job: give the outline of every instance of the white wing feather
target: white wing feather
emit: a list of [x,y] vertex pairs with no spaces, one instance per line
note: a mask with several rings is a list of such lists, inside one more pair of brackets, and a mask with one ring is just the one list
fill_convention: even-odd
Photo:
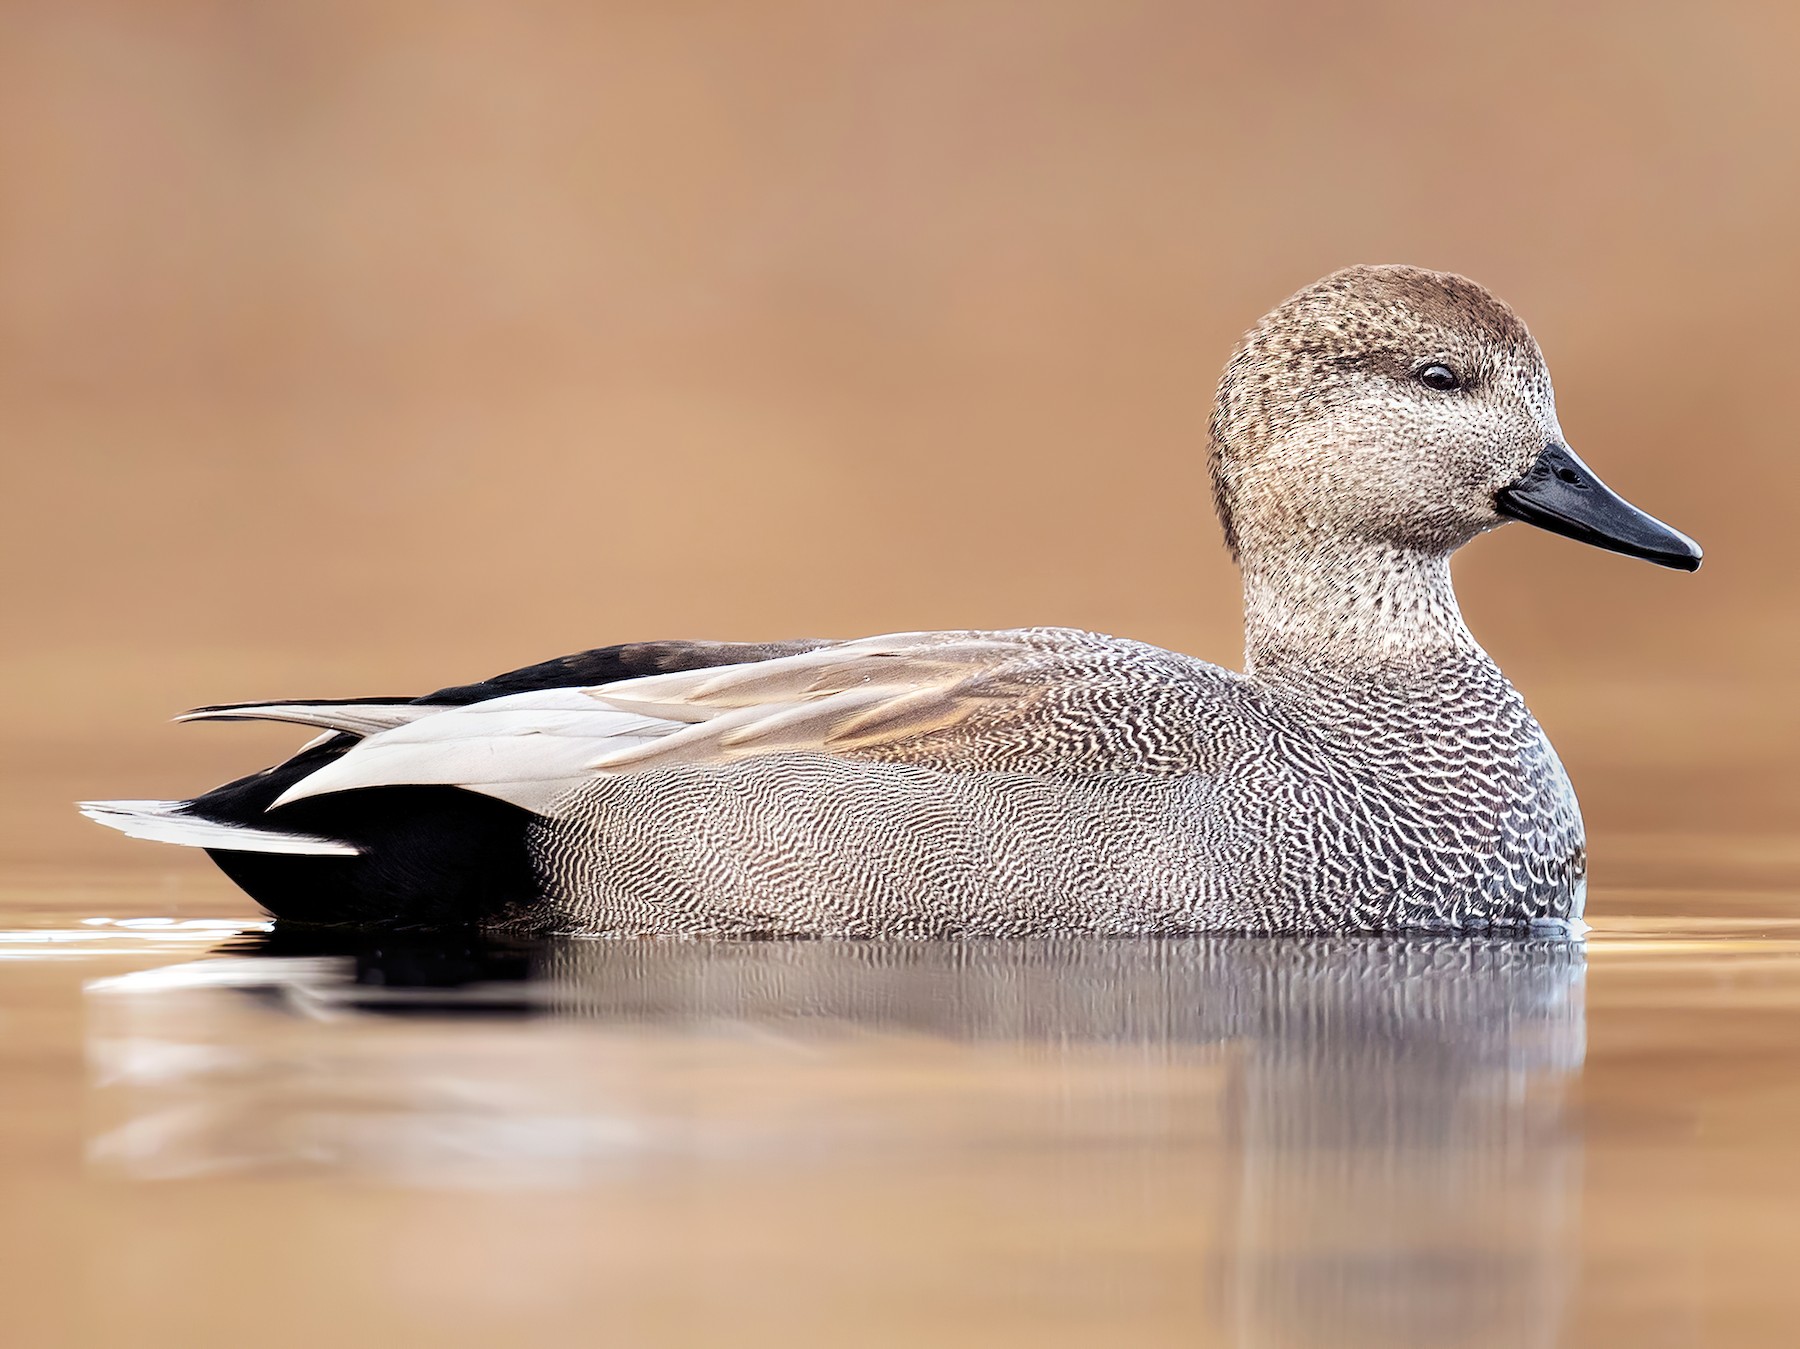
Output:
[[277,806],[319,795],[381,785],[447,785],[467,788],[538,811],[592,774],[584,767],[602,746],[630,747],[679,729],[679,724],[609,707],[577,688],[521,693],[444,711],[372,736],[295,785],[272,804]]

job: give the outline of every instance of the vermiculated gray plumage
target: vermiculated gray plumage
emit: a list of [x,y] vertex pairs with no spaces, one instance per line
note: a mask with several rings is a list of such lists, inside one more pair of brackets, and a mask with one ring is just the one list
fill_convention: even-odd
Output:
[[1300,686],[1264,683],[1143,645],[1068,630],[1019,633],[1037,670],[955,730],[846,753],[789,753],[601,776],[575,791],[531,836],[558,922],[580,930],[933,936],[1087,931],[1112,933],[1510,927],[1579,916],[1584,862],[1580,816],[1562,768],[1522,701],[1486,659],[1472,655],[1384,679],[1318,678]]
[[[1579,919],[1587,874],[1582,819],[1563,767],[1527,707],[1464,625],[1450,580],[1451,553],[1511,517],[1673,566],[1698,566],[1698,547],[1615,496],[1566,448],[1543,355],[1513,311],[1466,279],[1406,267],[1341,271],[1288,299],[1243,339],[1222,380],[1211,426],[1215,501],[1245,581],[1246,668],[1243,674],[1143,644],[1064,628],[902,634],[844,642],[647,644],[596,651],[419,699],[207,709],[207,717],[264,715],[328,728],[332,737],[277,769],[190,802],[193,836],[170,803],[95,805],[101,822],[211,849],[235,826],[252,853],[286,831],[297,854],[332,848],[334,819],[355,857],[300,855],[231,871],[288,903],[305,875],[354,879],[359,919],[394,896],[450,886],[472,866],[510,887],[474,921],[580,932],[898,936],[1522,929]],[[460,803],[454,835],[419,827],[435,791]],[[384,803],[365,830],[355,801]]]

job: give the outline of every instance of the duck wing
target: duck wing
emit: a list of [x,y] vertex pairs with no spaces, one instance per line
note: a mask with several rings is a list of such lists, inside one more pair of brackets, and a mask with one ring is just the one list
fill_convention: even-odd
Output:
[[1178,769],[1188,724],[1207,702],[1207,688],[1232,679],[1226,671],[1152,647],[1064,628],[898,634],[823,645],[761,660],[700,667],[593,685],[509,693],[378,730],[285,790],[274,805],[375,786],[442,785],[478,792],[554,818],[558,801],[597,776],[792,752],[919,763],[955,771],[1099,771],[1107,768]]
[[419,697],[385,697],[263,700],[203,706],[176,716],[177,722],[265,720],[305,725],[361,736],[387,730],[450,707],[465,706],[513,694],[622,681],[667,672],[746,664],[810,651],[832,644],[820,639],[764,643],[735,643],[704,641],[661,641],[614,645],[566,655],[467,684],[449,686]]
[[[326,732],[286,761],[214,789],[190,801],[101,801],[80,803],[90,818],[132,835],[191,846],[258,852],[353,854],[379,850],[388,830],[366,804],[342,810],[309,810],[304,828],[291,812],[276,820],[264,818],[286,791],[335,763],[365,739],[448,711],[526,693],[553,694],[555,690],[794,656],[829,644],[819,639],[757,644],[701,641],[655,641],[594,648],[420,696],[269,700],[202,707],[180,715],[178,721],[274,721],[309,726]],[[407,801],[389,802],[397,818],[410,815]],[[441,811],[444,802],[435,796],[428,803]]]

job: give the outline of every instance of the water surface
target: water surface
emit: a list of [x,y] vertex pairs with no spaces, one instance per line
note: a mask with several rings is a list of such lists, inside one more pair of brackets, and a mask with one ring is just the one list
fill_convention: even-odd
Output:
[[1788,1343],[1800,1319],[1792,1272],[1800,1167],[1800,921],[1765,917],[1606,919],[1583,941],[1402,939],[918,943],[609,941],[316,943],[243,915],[171,919],[154,887],[117,877],[13,890],[0,948],[0,1163],[10,1195],[0,1243],[28,1343],[311,1344],[354,1330],[357,1342],[1440,1345]]

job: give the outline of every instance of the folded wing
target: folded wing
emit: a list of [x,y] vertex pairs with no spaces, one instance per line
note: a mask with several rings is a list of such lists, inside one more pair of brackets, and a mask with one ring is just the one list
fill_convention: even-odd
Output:
[[1060,630],[1033,629],[1014,632],[951,632],[902,634],[827,645],[803,653],[749,663],[674,672],[588,687],[528,692],[441,711],[378,731],[288,790],[275,804],[374,786],[442,784],[475,791],[554,817],[558,800],[597,775],[630,773],[678,763],[722,763],[745,757],[788,752],[884,756],[906,745],[930,740],[939,759],[956,757],[959,736],[1015,718],[1027,732],[1034,702],[1110,676],[1105,662],[1093,659],[1097,637]]

